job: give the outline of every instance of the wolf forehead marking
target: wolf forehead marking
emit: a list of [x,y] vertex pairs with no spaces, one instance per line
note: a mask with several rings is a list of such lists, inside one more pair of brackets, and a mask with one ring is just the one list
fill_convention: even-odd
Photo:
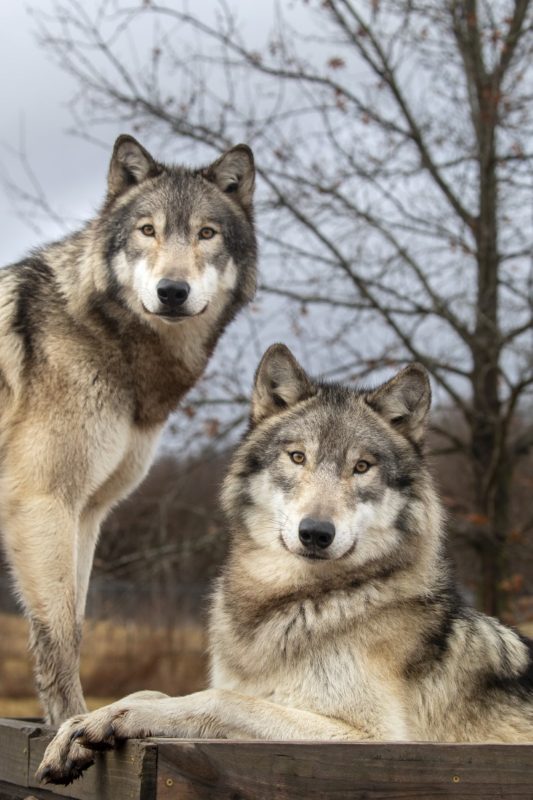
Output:
[[199,225],[206,219],[216,220],[222,225],[228,225],[237,218],[243,222],[249,224],[245,216],[236,205],[227,200],[215,187],[193,172],[177,167],[169,167],[147,185],[141,185],[135,191],[131,192],[112,209],[114,214],[118,214],[123,224],[130,217],[159,217],[162,233],[167,237],[177,233],[190,235],[194,224]]
[[[414,465],[410,447],[407,442],[398,444],[383,426],[377,424],[372,413],[354,391],[354,400],[348,404],[342,395],[343,405],[318,396],[305,402],[281,417],[263,433],[259,430],[250,434],[249,446],[243,460],[243,472],[249,475],[271,466],[280,453],[303,448],[307,459],[307,466],[312,469],[334,465],[338,474],[355,465],[358,459],[365,456],[373,458],[372,467],[376,466],[382,470],[388,486],[398,489],[411,488],[414,479],[411,473]],[[306,474],[303,469],[293,474]]]
[[[115,248],[124,247],[135,224],[139,221],[152,220],[155,226],[156,237],[166,242],[196,240],[200,229],[209,223],[217,225],[217,236],[212,244],[218,243],[221,237],[226,245],[235,252],[236,257],[249,255],[248,247],[253,246],[255,253],[255,243],[250,223],[237,207],[233,208],[222,198],[216,196],[214,188],[212,197],[208,196],[200,203],[192,192],[177,192],[166,186],[163,178],[159,178],[157,183],[142,192],[139,188],[126,204],[110,209],[110,213],[105,222],[106,233],[110,241],[108,254],[112,255]],[[129,245],[134,252],[140,249],[139,242],[135,245]]]

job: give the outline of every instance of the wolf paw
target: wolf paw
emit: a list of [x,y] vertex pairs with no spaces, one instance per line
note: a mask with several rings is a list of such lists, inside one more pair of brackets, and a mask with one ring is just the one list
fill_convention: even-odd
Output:
[[61,725],[56,735],[47,748],[42,762],[36,774],[37,780],[44,783],[57,783],[67,785],[80,776],[82,772],[94,763],[94,757],[91,751],[80,745],[77,740],[77,732],[88,714],[72,718]]
[[103,751],[113,748],[119,739],[135,736],[135,732],[131,733],[123,722],[130,709],[116,705],[110,705],[88,714],[78,716],[66,721],[59,729],[57,734],[47,748],[36,776],[39,781],[47,783],[58,783],[67,785],[80,776],[94,761],[93,751]]

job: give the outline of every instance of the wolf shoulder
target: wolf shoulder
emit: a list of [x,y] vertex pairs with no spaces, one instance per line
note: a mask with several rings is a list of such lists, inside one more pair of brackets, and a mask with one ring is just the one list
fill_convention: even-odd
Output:
[[[112,336],[106,335],[90,306],[76,303],[76,279],[68,269],[60,275],[61,260],[55,258],[53,245],[49,251],[40,251],[17,263],[0,270],[0,384],[13,404],[29,399],[29,386],[42,385],[61,396],[61,403],[65,406],[65,390],[69,402],[88,404],[93,396],[96,411],[101,401],[102,383],[99,379],[103,368],[105,373],[112,369],[122,371],[120,345]],[[49,393],[47,398],[49,402],[54,399]]]
[[533,734],[533,678],[532,643],[513,629],[502,624],[498,620],[461,604],[455,610],[446,630],[419,637],[420,648],[417,655],[407,666],[406,677],[426,732],[432,731],[432,738],[443,741],[530,741]]
[[[72,486],[72,497],[84,498],[104,489],[106,504],[123,495],[126,487],[137,484],[145,473],[162,425],[140,426],[135,424],[136,402],[135,387],[128,373],[129,365],[120,340],[112,328],[113,320],[106,322],[105,313],[88,303],[76,310],[76,286],[67,264],[64,275],[60,275],[61,262],[52,245],[51,252],[43,250],[16,264],[0,270],[0,461],[4,474],[4,484],[9,479],[19,486],[29,484],[20,475],[32,476],[29,483],[43,493],[54,492],[56,486]],[[55,469],[44,468],[51,462]]]

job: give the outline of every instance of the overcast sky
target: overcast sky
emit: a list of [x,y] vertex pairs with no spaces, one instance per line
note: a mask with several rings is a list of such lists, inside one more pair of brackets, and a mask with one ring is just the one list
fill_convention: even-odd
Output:
[[[53,207],[70,218],[87,216],[99,201],[106,165],[106,153],[68,135],[69,115],[66,105],[74,89],[74,83],[54,65],[36,42],[35,25],[26,5],[5,1],[0,4],[0,71],[3,77],[0,86],[2,114],[0,124],[0,164],[3,172],[24,188],[29,188],[29,182],[10,148],[18,149],[23,133],[28,159],[35,174]],[[35,230],[16,216],[12,198],[0,185],[0,200],[2,211],[2,235],[0,241],[0,263],[4,264],[19,259],[28,249],[51,237],[61,236],[61,229],[51,223],[39,224],[41,232]],[[52,2],[40,0],[39,9],[52,8]]]
[[[109,131],[109,150],[68,134],[71,120],[67,104],[76,89],[75,82],[53,63],[36,39],[36,25],[32,15],[32,7],[42,13],[53,12],[54,0],[40,0],[27,4],[4,0],[0,4],[0,105],[2,112],[0,123],[0,171],[24,189],[29,189],[30,183],[12,149],[17,150],[23,137],[29,163],[51,206],[66,221],[63,229],[49,220],[38,219],[29,225],[17,217],[13,199],[0,182],[0,204],[2,216],[0,244],[0,266],[18,260],[32,247],[59,236],[76,226],[76,221],[88,218],[101,202],[105,189],[105,175],[114,137],[123,131],[119,128]],[[245,27],[248,41],[263,40],[271,24],[273,9],[273,0],[236,0],[231,5],[237,9]],[[217,0],[202,0],[202,7],[208,12]],[[84,7],[89,10],[100,4],[92,0],[85,0]]]
[[[3,77],[0,86],[2,114],[0,124],[0,163],[3,173],[24,187],[28,186],[16,157],[10,152],[10,148],[18,149],[24,129],[28,157],[36,175],[53,204],[60,210],[69,210],[71,215],[84,215],[95,201],[98,179],[104,168],[105,156],[95,148],[80,147],[81,143],[66,134],[68,115],[65,105],[73,88],[72,83],[47,58],[35,41],[33,21],[25,5],[4,1],[0,6],[0,70]],[[2,235],[0,241],[0,263],[4,264],[19,258],[32,246],[51,236],[57,236],[59,229],[52,225],[45,226],[41,235],[19,219],[14,211],[12,198],[7,195],[4,187],[0,185],[0,200],[2,212]],[[40,8],[52,7],[50,2],[40,2]]]

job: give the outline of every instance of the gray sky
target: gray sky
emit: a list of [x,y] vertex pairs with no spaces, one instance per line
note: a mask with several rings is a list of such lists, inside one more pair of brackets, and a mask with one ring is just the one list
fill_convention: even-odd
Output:
[[[38,44],[35,33],[36,27],[30,8],[38,9],[39,13],[53,12],[54,0],[37,0],[27,5],[4,0],[0,4],[0,73],[4,77],[0,84],[0,106],[3,111],[0,121],[0,171],[26,190],[30,188],[29,179],[12,149],[18,150],[23,138],[29,163],[52,208],[66,221],[63,228],[49,220],[39,219],[31,226],[17,217],[13,201],[0,183],[0,207],[2,220],[0,244],[0,266],[18,260],[31,248],[62,235],[65,231],[76,227],[77,222],[90,217],[101,201],[105,190],[105,175],[114,137],[123,131],[119,128],[109,131],[109,151],[67,133],[72,123],[67,103],[77,88],[75,82],[51,61],[50,57]],[[245,26],[248,41],[263,40],[271,24],[274,4],[271,0],[237,0],[231,4],[238,9]],[[98,5],[100,0],[85,0],[84,7],[90,11]],[[207,13],[217,0],[201,0]]]
[[[3,111],[0,127],[0,162],[3,172],[24,188],[29,188],[29,181],[12,149],[18,150],[23,140],[30,165],[52,207],[71,222],[73,217],[81,219],[90,215],[102,196],[107,157],[103,151],[66,133],[70,122],[67,103],[75,84],[52,63],[36,42],[34,22],[25,5],[5,1],[0,4],[0,70],[4,78],[0,85],[0,100]],[[0,246],[0,263],[5,264],[22,258],[29,248],[62,234],[61,228],[50,221],[38,220],[38,231],[17,217],[12,198],[0,187],[2,218]],[[49,0],[39,0],[39,10],[45,10],[53,6]]]
[[[66,105],[74,87],[73,82],[52,63],[36,42],[34,22],[25,5],[4,1],[0,6],[0,72],[4,76],[0,86],[0,101],[3,112],[0,124],[0,164],[4,173],[25,188],[29,188],[29,183],[16,156],[9,149],[18,149],[23,136],[29,163],[53,208],[71,218],[82,218],[90,214],[102,195],[107,156],[103,151],[67,134],[69,115]],[[22,257],[28,249],[48,239],[62,234],[61,229],[50,222],[39,225],[41,232],[35,230],[16,216],[12,200],[0,186],[0,201],[2,212],[2,234],[0,242],[0,263],[5,264]],[[38,9],[45,10],[53,6],[49,0],[40,0]]]

